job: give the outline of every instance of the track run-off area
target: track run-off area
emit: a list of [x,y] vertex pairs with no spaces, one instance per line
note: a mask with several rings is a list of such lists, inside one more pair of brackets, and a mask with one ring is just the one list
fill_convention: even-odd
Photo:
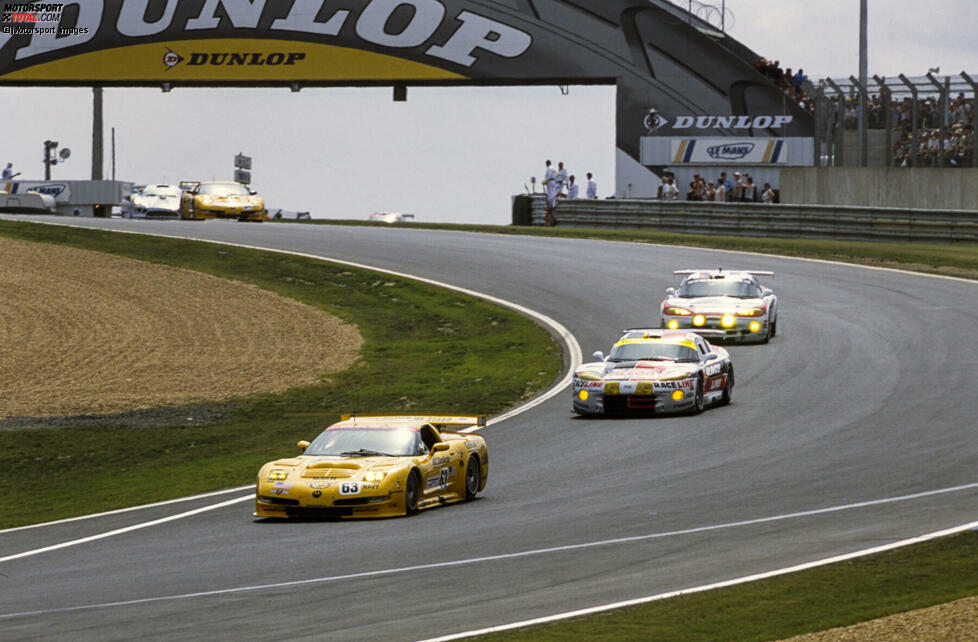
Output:
[[769,284],[779,295],[779,333],[769,345],[729,347],[737,374],[732,404],[696,416],[613,419],[574,418],[566,383],[524,411],[483,428],[493,460],[489,484],[478,500],[401,520],[267,523],[252,520],[251,487],[0,533],[0,637],[78,635],[105,640],[143,635],[172,639],[202,636],[412,640],[447,636],[755,577],[972,525],[978,506],[975,424],[978,398],[972,391],[978,348],[971,339],[978,324],[978,284],[968,281],[832,263],[680,247],[383,227],[130,221],[17,216],[13,218],[226,242],[335,259],[437,281],[523,306],[557,323],[570,361],[609,347],[623,328],[658,325],[658,304],[676,269],[721,267],[775,271]]

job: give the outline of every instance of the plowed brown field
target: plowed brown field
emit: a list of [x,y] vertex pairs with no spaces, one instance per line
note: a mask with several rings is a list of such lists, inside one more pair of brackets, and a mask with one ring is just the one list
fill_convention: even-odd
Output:
[[322,375],[343,370],[355,362],[362,340],[356,328],[320,310],[247,284],[191,271],[62,246],[0,238],[0,418],[19,416],[44,417],[78,414],[95,414],[223,400],[320,382]]

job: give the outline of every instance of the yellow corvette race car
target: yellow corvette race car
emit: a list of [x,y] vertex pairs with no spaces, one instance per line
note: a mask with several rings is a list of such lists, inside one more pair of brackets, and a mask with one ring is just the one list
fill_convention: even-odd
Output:
[[241,221],[262,221],[268,216],[263,198],[254,190],[243,184],[231,181],[223,181],[201,182],[185,181],[180,183],[182,190],[180,212],[182,218],[196,220],[222,218],[235,219]]
[[489,461],[485,439],[479,435],[440,431],[447,428],[456,429],[485,425],[485,416],[367,415],[344,415],[341,421],[329,427],[311,442],[298,441],[302,456],[271,461],[260,468],[257,479],[255,516],[276,518],[297,517],[383,517],[411,514],[420,510],[474,498],[487,484]]

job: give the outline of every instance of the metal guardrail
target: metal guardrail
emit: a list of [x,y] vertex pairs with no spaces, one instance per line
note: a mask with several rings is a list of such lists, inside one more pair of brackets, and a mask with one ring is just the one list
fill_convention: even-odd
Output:
[[[978,211],[962,210],[935,210],[805,205],[640,200],[634,199],[572,200],[562,199],[556,211],[557,227],[576,227],[655,230],[712,235],[903,242],[960,243],[978,243]],[[517,221],[515,215],[520,199],[530,199],[530,225],[545,225],[545,199],[541,196],[520,195],[514,199],[514,224],[526,224],[525,214]]]

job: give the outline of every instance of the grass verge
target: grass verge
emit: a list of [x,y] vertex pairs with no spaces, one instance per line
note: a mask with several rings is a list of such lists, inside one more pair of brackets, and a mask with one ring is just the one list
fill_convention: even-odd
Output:
[[251,482],[259,466],[267,460],[295,453],[295,441],[310,438],[344,412],[498,413],[546,387],[561,372],[561,349],[545,330],[519,314],[446,290],[395,277],[305,258],[206,243],[16,222],[0,222],[0,234],[22,240],[56,243],[195,270],[250,283],[319,308],[358,326],[365,341],[358,364],[314,386],[292,389],[280,394],[255,396],[235,402],[222,422],[201,426],[93,426],[0,431],[0,529],[167,499]]
[[494,641],[540,641],[576,639],[630,641],[662,640],[695,642],[711,640],[778,640],[802,634],[855,624],[889,615],[932,606],[978,594],[978,532],[968,531],[960,534],[871,556],[726,588],[691,594],[568,621],[495,634],[491,636]]
[[[841,241],[825,239],[759,238],[686,234],[629,229],[607,229],[438,224],[412,222],[390,224],[398,227],[436,229],[501,234],[511,234],[675,245],[772,254],[829,260],[881,267],[888,267],[978,280],[978,244],[948,244],[896,243]],[[361,221],[331,220],[287,222],[293,224],[312,224],[382,226],[389,224]]]

